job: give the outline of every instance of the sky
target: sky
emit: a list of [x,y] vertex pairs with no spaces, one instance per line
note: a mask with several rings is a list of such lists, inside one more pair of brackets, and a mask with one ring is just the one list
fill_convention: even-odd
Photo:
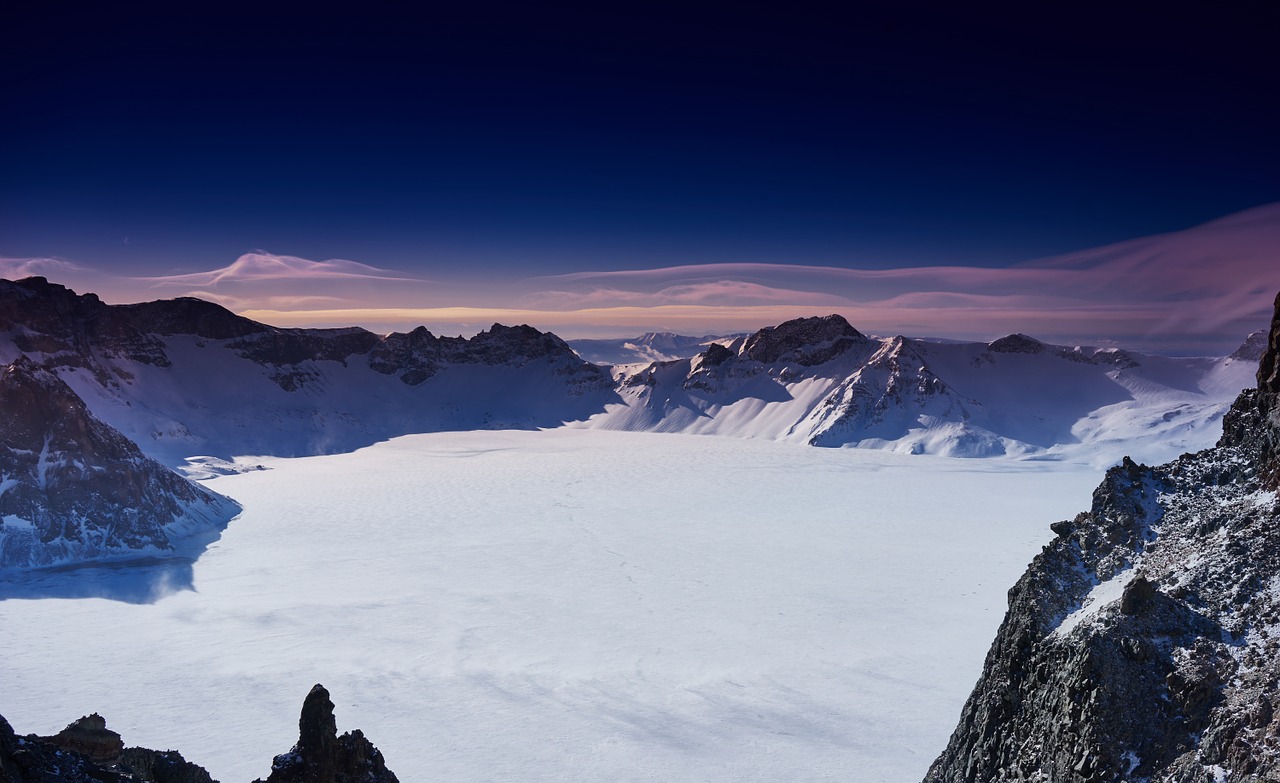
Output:
[[[1015,331],[1064,342],[1127,344],[1182,353],[1223,351],[1266,322],[1280,279],[1271,203],[1280,202],[1278,9],[1263,3],[1098,6],[1026,4],[1022,9],[910,2],[849,4],[847,8],[759,6],[369,2],[341,9],[91,6],[51,1],[0,12],[6,41],[0,63],[0,274],[36,273],[117,302],[196,294],[280,326],[359,324],[382,330],[424,324],[441,333],[473,332],[495,321],[521,321],[571,336],[619,336],[652,330],[710,333],[755,328],[799,315],[841,311],[863,331],[984,339]],[[1183,230],[1259,206],[1252,219],[1192,233],[1201,256],[1181,254],[1166,240],[1080,257],[1081,251]],[[1174,263],[1116,259],[1156,247]]]

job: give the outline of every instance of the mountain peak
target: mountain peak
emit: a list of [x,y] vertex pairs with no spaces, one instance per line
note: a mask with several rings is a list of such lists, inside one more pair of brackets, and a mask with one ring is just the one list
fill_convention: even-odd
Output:
[[833,314],[828,316],[802,318],[790,320],[773,327],[766,327],[747,337],[741,351],[742,355],[764,364],[785,360],[808,366],[820,364],[833,358],[854,345],[863,344],[869,341],[840,315]]
[[343,781],[364,781],[368,783],[398,783],[398,778],[386,766],[382,754],[358,729],[338,736],[333,704],[327,689],[316,683],[305,698],[299,722],[299,740],[290,751],[275,758],[267,783],[339,783]]
[[1039,354],[1046,350],[1046,345],[1038,340],[1021,333],[1015,333],[995,340],[988,344],[988,349],[993,352],[1000,353],[1014,353]]

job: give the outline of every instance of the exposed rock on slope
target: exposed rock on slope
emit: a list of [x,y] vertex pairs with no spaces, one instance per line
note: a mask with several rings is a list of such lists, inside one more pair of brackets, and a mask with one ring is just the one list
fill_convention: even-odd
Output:
[[[7,721],[0,715],[0,783],[125,783],[135,781],[150,783],[216,783],[204,768],[185,760],[176,750],[159,751],[135,747],[125,748],[119,734],[107,728],[104,718],[95,714],[80,718],[52,737],[18,736]],[[399,783],[395,775],[387,768],[381,752],[358,730],[338,736],[329,693],[317,684],[307,696],[301,713],[299,742],[290,752],[276,757],[268,783]]]
[[145,456],[130,440],[92,416],[81,399],[56,375],[22,356],[0,372],[0,507],[0,568],[38,566],[145,556],[191,555],[203,550],[240,509],[235,503],[192,483]]
[[1022,781],[1066,782],[1145,781],[1156,783],[1280,781],[1280,462],[1280,299],[1257,376],[1258,388],[1243,392],[1226,417],[1218,446],[1155,468],[1126,462],[1108,472],[1087,513],[1052,527],[1057,534],[1010,592],[1010,607],[950,743],[926,776],[927,783]]
[[326,689],[317,683],[312,689],[304,702],[299,723],[299,741],[290,751],[275,758],[271,774],[264,783],[398,783],[397,777],[387,768],[381,753],[358,729],[338,736],[333,705]]
[[130,781],[153,783],[216,783],[202,767],[186,761],[177,751],[158,751],[142,748],[124,748],[119,735],[109,730],[101,717],[95,714],[77,720],[53,737],[17,736],[6,720],[0,715],[0,783],[126,783]]

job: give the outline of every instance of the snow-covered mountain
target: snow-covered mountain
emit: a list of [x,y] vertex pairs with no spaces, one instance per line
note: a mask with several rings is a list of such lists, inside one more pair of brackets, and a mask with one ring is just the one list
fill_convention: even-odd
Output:
[[1254,361],[1249,345],[1226,358],[1171,358],[1118,350],[1048,345],[1019,334],[983,344],[865,336],[839,316],[799,319],[735,338],[712,339],[649,335],[646,350],[701,350],[689,357],[614,368],[618,376],[577,356],[559,337],[524,326],[494,326],[470,339],[438,337],[423,329],[380,336],[362,329],[281,329],[242,318],[212,303],[190,298],[114,307],[38,278],[0,284],[0,362],[24,356],[57,374],[99,417],[165,464],[206,472],[233,469],[227,460],[246,455],[295,456],[343,452],[398,435],[428,431],[562,426],[725,435],[952,456],[1081,456],[1109,465],[1126,453],[1152,461],[1211,444],[1217,421],[1237,392],[1249,384]]
[[715,343],[693,358],[655,362],[620,379],[621,401],[581,425],[606,429],[676,431],[805,442],[816,446],[876,448],[954,456],[1081,456],[1110,464],[1127,452],[1150,460],[1210,445],[1222,414],[1238,391],[1249,384],[1257,358],[1256,335],[1229,358],[1172,358],[1112,349],[1054,346],[1017,333],[988,343],[939,342],[901,337],[870,339],[837,315],[793,320],[722,345]]
[[0,361],[10,362],[21,355],[54,372],[74,390],[98,418],[127,435],[147,454],[175,467],[198,455],[202,466],[226,465],[227,457],[258,454],[294,456],[344,452],[398,435],[439,430],[555,426],[596,412],[615,397],[609,373],[578,358],[561,339],[525,326],[496,326],[469,339],[438,337],[423,329],[380,336],[362,329],[280,329],[242,318],[215,304],[189,298],[130,305],[106,305],[92,294],[81,295],[37,277],[15,282],[0,281]]

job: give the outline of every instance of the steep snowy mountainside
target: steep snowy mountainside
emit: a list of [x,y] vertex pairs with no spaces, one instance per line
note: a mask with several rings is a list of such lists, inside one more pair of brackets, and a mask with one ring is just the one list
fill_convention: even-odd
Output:
[[21,356],[0,372],[0,481],[0,569],[150,557],[192,556],[204,550],[240,509],[235,503],[187,480],[143,454],[133,442],[92,415],[79,397],[52,372]]
[[861,334],[838,315],[798,319],[707,350],[692,358],[652,363],[620,379],[621,403],[590,419],[585,426],[609,429],[676,431],[805,442],[817,446],[879,448],[905,452],[977,457],[1001,455],[1080,458],[1110,464],[1126,453],[1164,459],[1211,443],[1221,414],[1252,375],[1251,361],[1234,356],[1222,359],[1161,357],[1119,350],[1049,345],[1019,333],[984,344],[931,341],[898,336],[876,340]]
[[470,339],[437,337],[424,328],[381,336],[359,329],[279,329],[242,318],[214,304],[189,298],[120,306],[105,305],[93,294],[80,295],[38,277],[15,282],[0,281],[0,333],[0,359],[11,361],[21,354],[58,373],[98,417],[135,441],[146,453],[170,465],[181,465],[191,456],[231,457],[248,454],[290,456],[347,451],[396,435],[447,429],[554,426],[601,411],[605,402],[615,399],[608,373],[580,359],[560,338],[525,326],[494,326]]
[[599,365],[617,365],[646,364],[657,361],[667,361],[692,357],[704,351],[712,344],[726,344],[746,334],[695,337],[665,332],[650,332],[638,337],[619,339],[577,339],[567,341],[568,345],[585,360]]
[[1280,579],[1280,499],[1276,496],[1280,480],[1280,295],[1256,375],[1256,387],[1244,390],[1224,417],[1221,438],[1213,447],[1152,468],[1127,460],[1108,471],[1088,511],[1051,526],[1056,534],[1009,592],[1009,608],[950,742],[929,771],[926,783],[1033,780],[1256,783],[1280,779]]

